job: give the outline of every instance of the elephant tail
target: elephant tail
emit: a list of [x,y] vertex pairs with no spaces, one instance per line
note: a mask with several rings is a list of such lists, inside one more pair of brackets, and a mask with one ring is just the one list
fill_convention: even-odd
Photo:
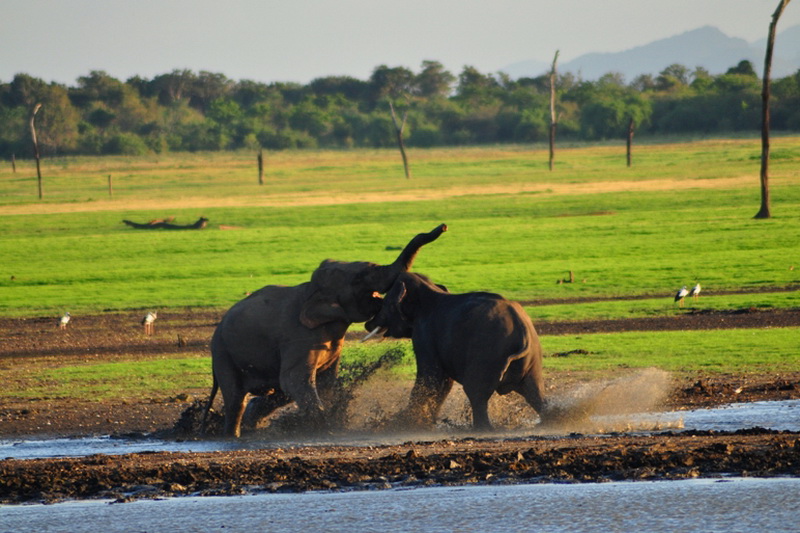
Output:
[[205,435],[207,420],[208,415],[213,404],[214,400],[219,388],[219,385],[216,377],[214,374],[212,387],[209,399],[204,410],[201,424],[200,433],[201,436]]

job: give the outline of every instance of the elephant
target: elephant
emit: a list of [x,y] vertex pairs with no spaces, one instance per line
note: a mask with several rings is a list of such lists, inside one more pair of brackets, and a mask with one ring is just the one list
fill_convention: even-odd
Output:
[[341,351],[345,333],[351,324],[368,320],[380,310],[382,299],[379,295],[387,292],[399,274],[409,270],[420,248],[438,238],[447,228],[444,223],[428,233],[421,233],[412,238],[392,264],[380,265],[369,262],[345,262],[325,259],[313,273],[310,281],[296,286],[267,285],[230,307],[215,329],[211,342],[213,384],[209,400],[204,410],[201,433],[205,431],[206,419],[219,388],[224,404],[224,435],[236,438],[240,436],[247,394],[262,396],[258,409],[261,417],[293,401],[297,403],[305,420],[318,425],[324,422],[324,399],[330,400],[335,388]]
[[399,415],[404,424],[432,425],[455,380],[462,385],[472,408],[473,428],[480,431],[490,430],[492,426],[488,414],[488,401],[495,391],[502,395],[516,391],[544,418],[545,405],[542,366],[542,354],[538,335],[530,318],[518,303],[510,301],[497,294],[482,292],[451,294],[443,286],[435,284],[422,274],[406,272],[400,275],[384,299],[380,312],[364,325],[370,333],[364,340],[381,332],[386,337],[411,338],[417,366],[416,378],[408,405]]

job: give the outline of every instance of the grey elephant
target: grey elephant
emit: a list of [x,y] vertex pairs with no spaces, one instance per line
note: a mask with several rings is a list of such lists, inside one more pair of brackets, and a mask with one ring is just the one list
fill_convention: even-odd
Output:
[[224,434],[239,438],[247,394],[264,396],[258,404],[259,416],[265,416],[279,407],[295,401],[311,424],[320,424],[324,418],[324,399],[329,400],[335,388],[341,349],[346,331],[352,323],[366,321],[381,309],[380,294],[387,292],[399,274],[408,270],[420,248],[438,238],[448,228],[443,224],[430,232],[418,234],[406,245],[392,265],[380,265],[369,262],[343,262],[325,259],[314,272],[309,282],[290,287],[270,285],[262,288],[232,306],[223,317],[212,336],[211,345],[213,381],[211,393],[203,415],[202,430],[218,389],[222,392],[224,407]]
[[412,339],[417,368],[416,378],[407,408],[400,414],[405,423],[431,425],[455,381],[462,385],[472,408],[473,428],[486,431],[492,427],[488,414],[488,401],[495,392],[503,395],[513,391],[518,392],[542,416],[545,409],[541,347],[532,321],[519,304],[492,293],[478,292],[451,294],[442,286],[434,284],[426,276],[408,272],[400,275],[384,299],[381,311],[365,325],[371,332],[364,340],[381,331],[386,336]]

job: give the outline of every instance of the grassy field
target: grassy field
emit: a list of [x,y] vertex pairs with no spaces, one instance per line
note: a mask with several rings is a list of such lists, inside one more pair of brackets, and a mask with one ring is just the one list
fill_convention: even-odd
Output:
[[[632,168],[626,168],[623,145],[578,146],[557,150],[555,171],[548,171],[546,151],[516,146],[410,151],[413,179],[406,180],[395,150],[286,152],[266,154],[266,185],[256,184],[255,153],[174,154],[136,158],[117,157],[44,159],[44,200],[37,200],[35,172],[29,163],[18,162],[16,174],[4,164],[0,176],[0,316],[52,316],[132,309],[226,308],[248,292],[267,284],[296,284],[305,281],[323,258],[390,263],[407,239],[444,221],[450,229],[441,239],[421,251],[414,268],[455,291],[489,290],[524,301],[556,300],[564,303],[527,308],[538,321],[677,314],[671,297],[680,286],[703,283],[702,309],[800,308],[798,292],[715,296],[715,291],[796,286],[800,281],[800,137],[777,137],[772,142],[771,182],[773,219],[753,220],[759,204],[759,140],[749,139],[637,145]],[[724,359],[732,333],[686,333],[685,357],[677,359],[655,333],[584,336],[579,343],[564,336],[544,339],[545,350],[553,353],[579,347],[604,357],[554,358],[547,363],[554,370],[575,365],[587,370],[655,365],[670,369],[697,368],[723,372],[747,367],[779,370],[800,369],[795,343],[781,332],[738,332],[744,341],[754,335],[760,339],[744,359]],[[121,222],[124,218],[139,222],[171,216],[185,225],[204,215],[211,221],[204,231],[166,232],[132,230]],[[201,377],[207,382],[207,359],[190,360],[180,374]],[[577,304],[568,301],[582,296],[603,297],[639,296],[645,299]],[[82,379],[76,374],[41,377],[42,381],[65,383]],[[147,376],[161,375],[156,361],[139,372]],[[167,379],[166,390],[190,386]],[[572,270],[576,282],[558,284]],[[111,367],[93,369],[111,379]],[[140,387],[160,387],[154,381]]]

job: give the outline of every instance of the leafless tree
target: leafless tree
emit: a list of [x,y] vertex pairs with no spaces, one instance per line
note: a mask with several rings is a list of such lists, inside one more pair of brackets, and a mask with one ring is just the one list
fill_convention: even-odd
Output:
[[38,196],[41,200],[43,196],[42,183],[42,179],[40,167],[40,154],[37,137],[35,126],[35,117],[42,106],[42,103],[37,103],[32,111],[30,121],[30,126],[35,160],[36,160],[38,191]]
[[398,122],[394,106],[390,98],[389,100],[389,104],[399,149],[400,150],[404,166],[405,174],[407,180],[411,178],[409,166],[403,140],[403,132],[406,122],[408,110],[404,111],[401,123]]
[[557,118],[555,109],[556,91],[555,85],[556,83],[556,67],[559,51],[557,50],[554,57],[550,74],[550,121],[549,144],[549,168],[552,172],[554,165],[554,153]]
[[635,124],[633,117],[630,117],[627,132],[626,152],[627,158],[627,166],[631,168],[632,160],[632,146],[634,134]]
[[768,174],[770,142],[770,110],[769,106],[770,92],[770,75],[776,28],[779,18],[791,0],[780,0],[779,4],[773,15],[769,28],[762,84],[762,146],[760,175],[761,193],[761,206],[754,219],[771,218],[770,208],[769,185]]

